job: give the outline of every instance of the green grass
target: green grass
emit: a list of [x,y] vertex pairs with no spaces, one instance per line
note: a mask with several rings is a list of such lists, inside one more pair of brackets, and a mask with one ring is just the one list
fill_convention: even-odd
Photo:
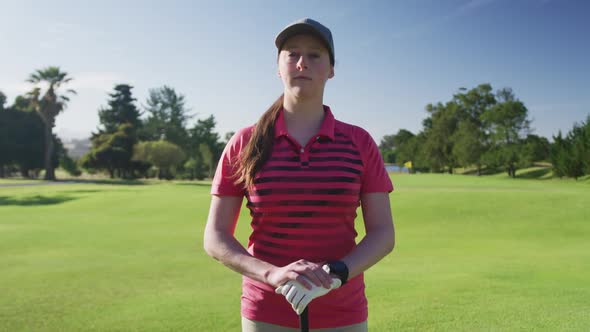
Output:
[[26,184],[37,183],[44,182],[41,180],[37,180],[18,178],[0,178],[0,185],[7,185],[22,184]]
[[[24,187],[0,187],[0,331],[239,331],[240,276],[205,255],[202,249],[202,235],[209,204],[209,183],[177,183],[143,182],[139,185],[104,181],[95,183]],[[395,251],[365,274],[370,308],[369,324],[371,331],[590,331],[590,181],[574,181],[509,179],[500,175],[486,177],[439,175],[393,175],[396,191],[390,196],[398,235]],[[245,244],[249,230],[247,209],[243,209],[237,232],[238,238]]]

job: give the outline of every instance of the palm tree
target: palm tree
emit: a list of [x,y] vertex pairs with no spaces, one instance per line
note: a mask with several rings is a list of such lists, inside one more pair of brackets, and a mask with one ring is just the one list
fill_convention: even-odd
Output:
[[[39,87],[35,87],[29,94],[35,110],[38,112],[44,124],[45,130],[45,147],[44,152],[45,180],[55,180],[55,174],[52,163],[52,156],[54,152],[53,129],[57,115],[66,108],[67,104],[70,100],[66,95],[60,95],[56,92],[62,84],[66,84],[72,80],[66,72],[61,72],[59,67],[51,66],[40,70],[36,70],[26,81],[34,84],[45,83],[49,85],[45,94],[41,97],[41,91]],[[74,90],[69,89],[65,93],[77,94]]]

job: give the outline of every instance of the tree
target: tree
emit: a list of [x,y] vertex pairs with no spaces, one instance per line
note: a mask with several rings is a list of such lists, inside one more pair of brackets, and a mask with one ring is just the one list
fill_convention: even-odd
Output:
[[586,136],[587,134],[584,129],[584,125],[575,124],[573,128],[568,135],[568,140],[570,143],[570,149],[569,153],[570,157],[569,162],[566,168],[566,176],[572,177],[576,179],[584,175],[585,161],[590,153],[590,148],[587,144]]
[[190,158],[185,162],[183,166],[185,170],[189,173],[189,176],[190,180],[194,180],[198,175],[202,173],[198,168],[199,166],[196,159],[194,158]]
[[108,107],[104,107],[99,110],[99,115],[100,125],[97,133],[93,133],[91,138],[92,148],[81,160],[81,165],[85,168],[91,170],[107,170],[111,178],[117,177],[130,178],[136,177],[138,173],[143,173],[147,166],[132,160],[133,152],[133,147],[138,141],[138,132],[141,128],[140,113],[134,103],[135,99],[132,95],[132,86],[125,84],[119,84],[114,87],[114,92],[109,94],[110,98],[108,102]]
[[496,98],[492,91],[492,88],[490,84],[486,83],[487,84],[481,84],[470,90],[464,88],[460,88],[458,93],[453,96],[453,101],[457,103],[460,107],[460,109],[464,114],[461,118],[469,118],[474,124],[484,130],[482,117],[490,108],[496,104]]
[[0,92],[0,111],[4,110],[6,101],[7,101],[6,95],[1,91]]
[[120,125],[117,131],[113,133],[93,134],[91,139],[93,147],[85,156],[81,158],[81,166],[90,170],[107,170],[111,178],[117,177],[127,178],[131,178],[135,176],[133,173],[134,168],[131,160],[133,152],[133,147],[136,141],[133,125],[127,123]]
[[[45,131],[43,122],[39,114],[30,107],[32,101],[19,95],[12,106],[4,109],[0,113],[0,177],[4,177],[8,173],[18,170],[25,177],[36,178],[41,170],[44,166]],[[61,142],[56,135],[52,135],[54,149],[51,158],[52,167],[56,169],[59,160],[65,151]]]
[[118,131],[119,126],[126,123],[130,125],[133,130],[136,131],[141,127],[140,113],[134,103],[136,100],[132,95],[132,86],[125,84],[119,84],[114,87],[114,92],[109,94],[110,98],[108,102],[109,107],[104,108],[104,107],[99,110],[99,121],[102,128],[98,133],[113,133]]
[[182,149],[178,146],[170,142],[162,140],[158,141],[141,142],[135,145],[133,159],[149,163],[158,168],[158,179],[173,179],[176,167],[180,166],[185,158],[185,155]]
[[481,175],[482,159],[482,155],[484,151],[481,135],[483,134],[479,127],[470,119],[465,119],[460,121],[456,130],[452,137],[453,144],[452,153],[458,164],[467,167],[471,165],[476,165],[477,169],[477,175]]
[[63,153],[59,161],[59,164],[61,168],[62,168],[69,174],[77,177],[81,175],[82,173],[78,166],[78,165],[75,160],[70,157],[67,153]]
[[583,155],[584,173],[588,175],[589,173],[590,175],[590,113],[587,117],[585,124],[581,125],[584,131],[584,137],[583,139],[585,147],[585,151]]
[[397,156],[396,152],[399,148],[401,146],[408,142],[414,135],[413,133],[405,129],[399,129],[397,134],[391,135],[385,135],[380,142],[379,147],[381,153],[385,162],[390,163],[397,163]]
[[202,156],[205,166],[207,167],[208,173],[209,178],[213,178],[213,173],[215,169],[215,165],[214,167],[215,162],[211,148],[205,143],[201,143],[199,146],[199,151],[201,156]]
[[396,155],[397,163],[401,168],[406,162],[411,161],[412,163],[412,167],[411,172],[415,172],[416,170],[425,171],[429,169],[428,158],[427,160],[425,149],[423,148],[427,139],[425,132],[420,132],[419,134],[414,136],[396,148]]
[[590,114],[585,123],[575,124],[570,132],[564,138],[560,130],[557,136],[552,137],[554,141],[551,147],[551,161],[553,165],[553,171],[555,175],[561,177],[565,176],[577,178],[585,174],[590,174]]
[[395,163],[396,161],[396,157],[394,139],[394,135],[385,135],[381,140],[379,145],[379,149],[385,163]]
[[140,138],[150,141],[163,139],[172,143],[186,150],[188,149],[188,134],[185,126],[187,121],[193,116],[188,115],[189,110],[185,106],[185,97],[181,94],[177,94],[175,90],[167,86],[164,86],[158,89],[152,89],[144,107],[145,111],[149,114],[144,124],[144,128]]
[[490,135],[492,146],[491,150],[496,151],[495,155],[497,163],[505,167],[509,175],[514,178],[516,175],[517,166],[522,164],[522,159],[521,142],[529,133],[530,120],[528,120],[528,111],[524,104],[516,98],[514,94],[510,88],[505,88],[496,92],[498,103],[484,113],[482,117],[485,123],[490,129]]
[[581,124],[574,124],[573,128],[568,135],[567,139],[570,143],[570,162],[567,168],[567,175],[571,177],[577,178],[585,174],[590,174],[590,114],[585,124],[583,121]]
[[[484,166],[491,168],[505,167],[511,177],[515,177],[516,169],[529,165],[535,161],[547,160],[549,156],[549,142],[544,138],[530,134],[530,122],[527,109],[522,102],[517,99],[510,88],[505,88],[493,93],[491,85],[486,83],[472,89],[460,88],[447,103],[427,104],[426,109],[428,115],[422,122],[423,130],[415,135],[406,130],[400,130],[397,135],[385,135],[378,146],[385,157],[393,157],[394,152],[396,164],[401,165],[412,160],[413,170],[441,172],[446,171],[452,173],[454,167],[459,166],[467,167],[475,165],[479,176]],[[555,153],[553,148],[550,156],[554,157]],[[581,147],[578,151],[585,151]]]
[[3,177],[5,168],[17,167],[24,177],[30,177],[29,171],[35,169],[40,169],[44,167],[44,125],[38,114],[34,112],[24,112],[16,110],[11,107],[0,112],[0,177]]
[[[64,94],[60,94],[58,90],[62,85],[66,84],[72,80],[66,72],[62,72],[59,67],[52,66],[37,71],[29,76],[27,81],[34,84],[47,83],[48,87],[45,93],[41,97],[41,89],[37,86],[29,93],[33,102],[35,111],[39,114],[44,124],[44,131],[45,143],[44,154],[45,180],[55,180],[54,166],[51,159],[55,148],[52,131],[54,126],[57,115],[65,109],[70,98]],[[76,94],[75,90],[69,89],[65,93]]]
[[496,104],[496,99],[494,95],[490,84],[481,84],[470,90],[463,88],[453,96],[453,101],[459,106],[459,123],[452,139],[453,143],[453,154],[459,164],[464,167],[468,167],[474,164],[477,168],[477,174],[481,176],[481,170],[483,162],[482,157],[488,146],[489,129],[483,120],[483,115],[492,107]]
[[453,145],[452,136],[456,130],[459,118],[459,108],[457,103],[452,101],[445,104],[439,103],[436,105],[429,104],[426,108],[427,112],[430,113],[431,124],[431,128],[425,130],[426,136],[426,140],[424,148],[427,156],[430,168],[435,171],[443,171],[446,166],[448,171],[451,175],[456,164],[455,158],[453,155]]
[[569,143],[562,135],[561,131],[559,131],[557,136],[552,137],[554,142],[551,147],[551,161],[553,168],[553,173],[560,178],[567,175],[568,172],[567,167],[570,158],[569,153],[570,148]]
[[[14,110],[25,112],[36,112],[34,103],[36,103],[30,98],[28,98],[29,93],[26,94],[28,95],[22,96],[20,95],[16,97],[14,102],[12,106],[10,108]],[[40,120],[40,115],[39,118]]]
[[[216,166],[216,162],[219,158],[224,147],[223,143],[219,141],[219,135],[214,130],[216,123],[213,115],[212,115],[204,120],[198,120],[194,127],[189,130],[190,136],[190,147],[191,157],[193,157],[199,165],[196,169],[204,169],[208,174],[212,174]],[[207,146],[208,150],[201,147],[202,143]],[[202,177],[197,174],[197,178]]]
[[525,147],[525,155],[527,160],[529,164],[540,161],[548,161],[550,158],[550,144],[547,138],[538,136],[533,134],[529,134],[524,141]]

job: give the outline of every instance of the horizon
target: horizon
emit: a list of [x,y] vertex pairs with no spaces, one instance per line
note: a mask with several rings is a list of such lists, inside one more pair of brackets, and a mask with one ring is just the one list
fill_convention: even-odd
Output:
[[249,3],[175,1],[169,4],[133,1],[121,4],[111,0],[100,4],[82,4],[70,1],[43,3],[28,1],[7,4],[0,15],[0,41],[6,48],[0,67],[0,88],[10,105],[16,96],[33,88],[25,80],[34,70],[57,65],[74,79],[67,87],[77,90],[66,110],[57,117],[55,132],[63,139],[86,138],[98,127],[98,109],[107,104],[108,93],[119,83],[132,84],[137,107],[141,110],[150,89],[168,85],[184,96],[196,120],[215,115],[219,136],[254,123],[283,90],[276,73],[276,50],[273,37],[285,26],[300,17],[312,17],[330,28],[334,36],[336,62],[335,77],[327,83],[324,102],[332,108],[337,119],[363,127],[379,142],[383,136],[405,129],[415,133],[421,130],[427,103],[448,102],[461,86],[470,89],[489,82],[495,90],[509,86],[528,109],[534,134],[551,139],[559,132],[568,133],[575,123],[585,121],[590,113],[590,97],[587,93],[590,50],[585,34],[590,28],[586,16],[590,3],[582,1],[523,0],[517,3],[505,0],[425,1],[407,3],[371,2],[369,6],[349,1],[302,1],[298,3],[256,1]]

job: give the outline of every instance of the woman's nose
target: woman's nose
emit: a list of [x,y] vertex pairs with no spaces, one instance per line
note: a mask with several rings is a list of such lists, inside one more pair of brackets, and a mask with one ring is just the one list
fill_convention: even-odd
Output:
[[307,67],[307,65],[303,55],[301,55],[297,63],[297,68],[300,70],[306,69]]

